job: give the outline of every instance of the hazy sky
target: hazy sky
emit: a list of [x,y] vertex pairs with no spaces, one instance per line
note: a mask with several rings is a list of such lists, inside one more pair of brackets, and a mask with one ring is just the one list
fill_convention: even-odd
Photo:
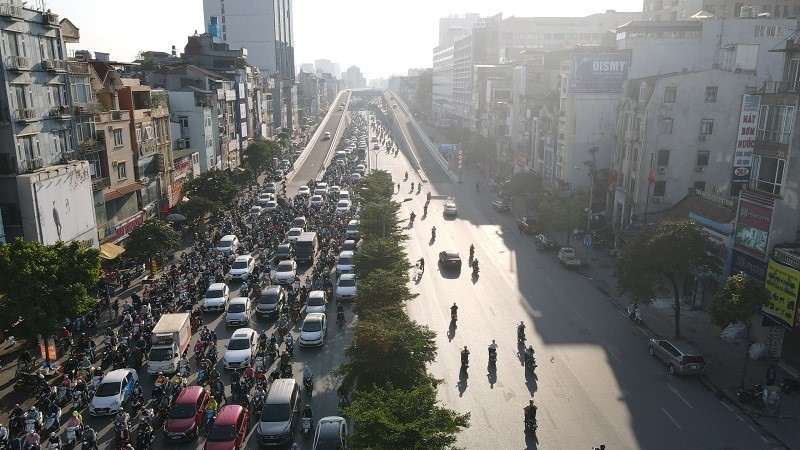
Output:
[[[485,16],[502,13],[503,17],[560,16],[583,16],[609,9],[620,11],[642,11],[642,0],[568,0],[556,1],[534,0],[351,0],[293,0],[294,16],[295,65],[321,59],[328,59],[340,64],[342,72],[352,65],[360,67],[367,79],[386,77],[393,74],[405,74],[408,68],[432,67],[432,50],[438,40],[438,19],[451,14],[478,13]],[[81,29],[81,43],[69,45],[69,50],[84,49],[111,53],[111,59],[122,61],[133,60],[138,50],[156,50],[169,52],[173,44],[181,54],[190,34],[205,30],[201,0],[45,0],[46,6],[62,18],[68,18]],[[42,0],[27,0],[27,7],[36,4]]]

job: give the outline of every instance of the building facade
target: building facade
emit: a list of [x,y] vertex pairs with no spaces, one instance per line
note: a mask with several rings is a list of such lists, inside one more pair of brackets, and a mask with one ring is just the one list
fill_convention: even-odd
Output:
[[643,0],[643,20],[654,21],[675,21],[688,20],[699,13],[707,13],[712,15],[716,18],[726,19],[744,17],[755,17],[762,13],[774,18],[795,18],[800,17],[800,0],[785,0],[778,2],[771,0],[750,0],[746,1],[738,0]]

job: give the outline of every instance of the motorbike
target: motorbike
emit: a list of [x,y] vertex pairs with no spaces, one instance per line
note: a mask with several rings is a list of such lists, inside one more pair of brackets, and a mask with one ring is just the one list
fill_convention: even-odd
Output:
[[313,376],[311,377],[304,377],[303,380],[303,384],[309,396],[312,396],[313,388]]
[[53,414],[48,414],[45,420],[43,429],[48,432],[55,431],[59,431],[60,425],[61,409],[59,408],[57,413]]
[[431,242],[434,242],[436,238],[436,229],[434,228],[432,228],[431,233]]
[[41,422],[41,416],[40,419],[36,420],[31,418],[27,418],[25,424],[25,432],[28,433],[33,430],[33,431],[37,431],[41,430],[42,423]]
[[76,445],[77,441],[77,437],[78,427],[68,426],[66,430],[65,446],[71,449]]
[[632,305],[628,305],[627,310],[627,315],[629,320],[637,324],[642,324],[642,319],[640,309],[636,306]]
[[536,421],[532,419],[529,419],[525,420],[525,431],[527,432],[531,432],[535,434],[536,430],[538,426]]
[[462,351],[461,356],[461,370],[466,371],[469,365],[469,354],[468,352],[466,353]]
[[455,309],[451,309],[451,320],[454,322],[458,321],[457,320],[457,310]]
[[97,445],[97,438],[96,434],[92,429],[91,431],[87,430],[87,432],[84,432],[82,438],[82,450],[97,450],[98,446]]
[[479,269],[478,265],[474,264],[473,265],[472,275],[475,279],[476,278],[479,276]]
[[71,394],[73,407],[76,409],[82,409],[83,405],[84,405],[85,395],[85,391],[73,390],[72,395]]
[[489,351],[489,365],[493,367],[495,367],[496,366],[497,356],[496,350],[493,351],[491,348]]
[[293,357],[294,345],[294,341],[290,334],[289,336],[288,334],[286,341],[286,350],[290,357]]
[[523,343],[525,342],[526,338],[524,329],[520,328],[518,328],[517,339],[518,337],[518,342]]
[[302,417],[302,422],[301,420],[302,426],[302,431],[304,436],[307,436],[311,428],[312,418],[310,417]]
[[27,421],[27,411],[18,417],[12,417],[9,422],[10,432],[12,435],[16,435],[20,434],[25,430]]
[[337,314],[337,319],[336,319],[338,324],[343,325],[345,321],[344,311],[338,311]]
[[532,354],[526,354],[525,361],[525,365],[528,370],[532,373],[534,373],[537,366],[535,358]]
[[67,403],[70,396],[69,393],[69,387],[65,386],[59,386],[56,401],[57,404],[62,406],[66,404]]
[[207,369],[203,367],[202,367],[198,370],[197,379],[197,383],[201,386],[205,384],[207,373]]
[[293,305],[291,313],[295,323],[296,323],[300,320],[301,306],[298,304],[294,305]]
[[764,387],[760,384],[757,384],[751,389],[740,388],[737,393],[737,397],[741,403],[751,403],[756,401],[761,396],[764,391]]
[[142,427],[140,426],[137,432],[137,450],[146,450],[150,448],[152,444],[153,440],[153,434],[151,430],[147,427]]

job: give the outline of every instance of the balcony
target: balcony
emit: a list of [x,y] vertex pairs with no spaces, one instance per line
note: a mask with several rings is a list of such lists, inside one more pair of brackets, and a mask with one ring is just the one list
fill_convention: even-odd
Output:
[[46,27],[55,28],[59,27],[59,16],[49,11],[43,13],[43,23]]
[[87,62],[75,61],[69,61],[67,64],[67,70],[70,75],[82,75],[89,76],[89,66]]
[[66,61],[62,60],[54,59],[46,59],[41,62],[43,67],[46,71],[55,72],[64,72],[67,70],[67,66]]
[[18,108],[15,112],[15,120],[19,122],[33,122],[39,119],[36,115],[35,108]]
[[63,105],[59,107],[53,108],[50,112],[50,117],[61,120],[67,120],[72,118],[72,112],[69,105]]
[[129,120],[129,116],[128,111],[117,110],[113,110],[112,112],[111,110],[111,119],[116,121],[123,120]]
[[9,20],[16,21],[23,19],[22,11],[22,7],[18,5],[14,5],[9,3],[0,3],[0,16]]
[[15,71],[26,71],[30,69],[30,62],[29,58],[22,56],[8,56],[5,61],[6,66],[8,70]]
[[92,189],[93,191],[97,191],[102,190],[108,187],[110,187],[110,178],[108,177],[103,177],[101,178],[96,178],[92,179]]
[[30,158],[25,161],[25,167],[26,171],[32,171],[43,168],[43,161],[41,157],[32,157],[34,158]]
[[77,103],[73,104],[74,112],[77,115],[94,115],[99,113],[101,108],[99,104],[94,102],[89,103]]
[[151,110],[151,115],[154,119],[155,118],[165,117],[169,115],[169,112],[168,107],[161,105],[163,106],[154,106]]
[[100,152],[106,150],[105,142],[104,139],[99,140],[91,139],[87,139],[78,144],[78,152],[81,154],[91,154]]

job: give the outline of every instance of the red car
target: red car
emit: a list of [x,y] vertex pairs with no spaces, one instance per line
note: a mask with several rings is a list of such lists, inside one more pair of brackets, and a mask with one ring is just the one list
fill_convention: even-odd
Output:
[[232,450],[240,448],[247,435],[249,418],[249,413],[247,409],[239,405],[231,404],[221,408],[216,418],[210,428],[204,448],[204,450]]
[[187,386],[179,394],[171,410],[164,427],[164,437],[165,441],[181,441],[194,439],[198,433],[198,429],[202,423],[205,407],[209,399],[208,393],[202,386]]

